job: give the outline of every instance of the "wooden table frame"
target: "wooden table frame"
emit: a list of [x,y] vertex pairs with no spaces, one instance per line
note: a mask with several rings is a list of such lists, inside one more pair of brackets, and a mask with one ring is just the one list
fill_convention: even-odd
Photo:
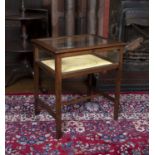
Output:
[[[96,95],[92,95],[91,91],[88,91],[90,95],[89,96],[85,96],[78,99],[73,99],[72,101],[68,102],[61,102],[62,88],[62,79],[72,77],[84,75],[90,75],[94,73],[100,72],[104,70],[106,71],[114,69],[117,71],[116,74],[116,80],[115,97],[112,97],[105,93],[102,93],[104,96],[114,102],[114,119],[116,120],[118,119],[120,92],[120,87],[121,79],[122,65],[124,46],[125,44],[121,42],[117,42],[111,43],[105,45],[103,44],[87,47],[66,49],[60,50],[59,51],[43,43],[45,39],[34,39],[32,41],[34,45],[34,71],[35,99],[35,112],[37,115],[40,111],[40,107],[46,109],[49,113],[51,115],[55,118],[56,122],[56,138],[61,138],[62,134],[62,129],[61,131],[62,126],[61,111],[63,105],[67,105],[77,103],[77,102],[87,100],[95,96]],[[101,49],[101,52],[112,50],[118,50],[119,54],[119,59],[118,63],[115,63],[108,66],[95,67],[78,71],[65,73],[62,74],[61,69],[61,59],[64,57],[87,54],[92,54],[97,49]],[[49,73],[54,75],[55,85],[55,90],[56,102],[55,107],[51,107],[44,102],[38,97],[39,91],[39,69],[41,68]],[[54,71],[42,63],[40,62],[39,55],[39,51],[43,49],[49,52],[54,56],[55,62],[55,71]],[[55,108],[56,113],[51,109]],[[76,38],[78,36],[72,36]]]

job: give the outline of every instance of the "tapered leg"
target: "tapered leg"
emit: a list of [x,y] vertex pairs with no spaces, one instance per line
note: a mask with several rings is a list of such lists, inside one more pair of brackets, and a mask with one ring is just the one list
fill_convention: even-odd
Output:
[[62,134],[62,128],[61,130],[62,126],[61,113],[61,97],[62,85],[61,70],[61,58],[57,57],[55,59],[55,87],[56,103],[56,137],[57,139],[61,138]]

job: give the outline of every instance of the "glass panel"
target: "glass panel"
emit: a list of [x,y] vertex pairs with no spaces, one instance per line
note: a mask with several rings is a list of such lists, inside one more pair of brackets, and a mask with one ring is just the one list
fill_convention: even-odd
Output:
[[54,59],[53,55],[49,52],[45,50],[40,50],[39,53],[39,59],[40,61],[45,60]]
[[118,63],[119,61],[119,51],[115,49],[116,50],[108,50],[103,52],[103,50],[101,49],[99,50],[95,50],[95,54],[100,57],[114,63]]
[[106,44],[110,43],[110,41],[106,39],[101,38],[101,37],[90,35],[81,35],[83,36],[78,36],[70,37],[72,36],[66,37],[57,38],[53,39],[55,38],[52,39],[52,38],[40,40],[41,41],[48,46],[49,46],[55,49],[59,50],[63,49],[78,48],[88,47]]

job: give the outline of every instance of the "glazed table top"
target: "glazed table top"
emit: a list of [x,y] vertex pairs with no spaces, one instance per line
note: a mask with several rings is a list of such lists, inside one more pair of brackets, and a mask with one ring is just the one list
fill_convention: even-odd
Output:
[[33,39],[32,42],[37,45],[45,49],[46,49],[54,54],[55,54],[78,51],[86,50],[90,50],[104,48],[108,48],[124,46],[125,44],[125,43],[118,41],[106,39],[99,36],[93,35],[75,35],[73,36],[57,37],[53,38],[49,38]]

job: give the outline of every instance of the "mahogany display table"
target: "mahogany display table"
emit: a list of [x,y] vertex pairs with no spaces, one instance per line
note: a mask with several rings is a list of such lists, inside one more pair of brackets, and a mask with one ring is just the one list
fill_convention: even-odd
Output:
[[[110,96],[107,94],[102,92],[101,94],[109,99],[114,102],[114,119],[117,120],[118,118],[119,107],[120,89],[121,77],[122,67],[123,53],[125,44],[121,42],[109,40],[95,35],[78,35],[74,36],[60,37],[54,38],[50,38],[36,39],[32,40],[35,48],[34,51],[34,66],[35,88],[35,111],[37,115],[40,111],[40,107],[46,109],[56,120],[56,137],[61,139],[62,133],[62,125],[61,110],[63,106],[65,106],[90,99],[94,97],[100,93],[94,94],[92,94],[92,90],[89,84],[87,95],[80,98],[74,99],[68,102],[62,102],[62,80],[66,78],[81,76],[86,75],[91,75],[95,73],[112,70],[116,70],[116,88],[114,93],[114,97]],[[51,107],[46,103],[39,98],[39,76],[40,78],[39,71],[41,69],[45,71],[54,77],[55,83],[55,87],[54,85],[55,90],[56,100],[54,107]],[[47,56],[42,57],[42,53],[47,54]]]

